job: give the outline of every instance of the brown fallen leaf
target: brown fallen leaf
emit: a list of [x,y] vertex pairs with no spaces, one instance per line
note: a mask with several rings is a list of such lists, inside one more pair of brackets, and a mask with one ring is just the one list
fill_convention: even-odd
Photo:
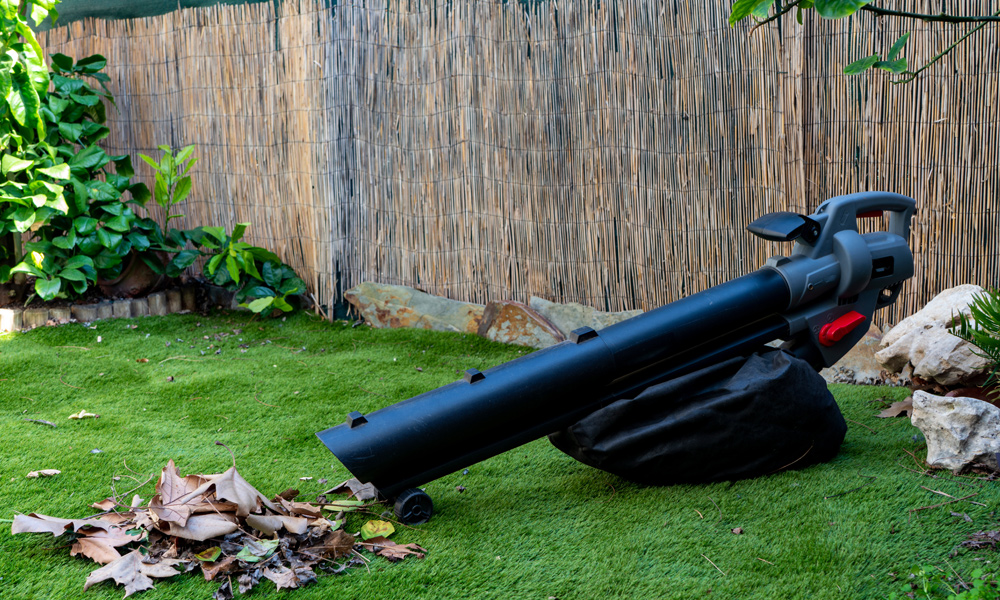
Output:
[[184,526],[174,522],[158,522],[157,527],[169,535],[196,541],[204,541],[211,538],[220,537],[236,531],[240,528],[235,518],[226,514],[205,514],[190,516]]
[[282,565],[275,568],[268,567],[263,570],[263,576],[275,583],[277,590],[285,589],[294,589],[299,587],[299,579],[294,571]]
[[97,519],[63,519],[36,513],[32,513],[28,515],[15,515],[12,525],[11,534],[24,533],[49,533],[57,537],[68,531],[78,532],[85,528],[92,527],[106,530],[114,526],[110,523]]
[[114,547],[102,540],[98,538],[81,537],[74,542],[70,552],[71,556],[83,555],[102,565],[111,563],[120,558],[121,554]]
[[421,559],[425,557],[426,550],[414,543],[402,545],[394,542],[383,537],[378,537],[359,543],[377,555],[381,556],[392,562],[400,561],[411,555]]
[[353,496],[355,499],[364,501],[376,499],[377,493],[376,489],[373,484],[369,483],[362,484],[358,479],[353,478],[339,484],[324,492],[324,494],[345,493],[350,492],[349,497]]
[[289,501],[279,497],[279,502],[281,506],[289,515],[302,516],[313,518],[320,518],[323,516],[321,508],[308,503]]
[[90,413],[85,410],[82,410],[78,413],[76,413],[69,416],[68,419],[74,419],[95,418],[99,418],[99,415],[92,413]]
[[29,472],[26,476],[28,478],[51,477],[57,475],[61,473],[61,471],[56,469],[44,469],[42,470]]
[[133,551],[110,563],[90,573],[84,585],[84,592],[95,584],[112,578],[117,583],[125,586],[125,597],[142,590],[154,588],[151,577],[164,578],[173,576],[179,572],[172,567],[173,563],[165,561],[158,564],[148,565],[142,562],[142,556],[138,549]]
[[163,469],[155,488],[156,493],[149,502],[149,510],[160,520],[171,522],[184,526],[193,511],[193,505],[199,503],[201,499],[190,494],[205,482],[199,477],[182,477],[172,458]]
[[309,519],[302,517],[294,517],[279,515],[257,515],[251,514],[246,517],[247,524],[259,531],[269,536],[273,535],[279,530],[283,528],[290,533],[297,535],[305,533],[309,526]]
[[908,397],[907,399],[893,403],[887,408],[877,415],[878,418],[892,418],[902,416],[910,417],[912,414],[912,397]]
[[201,563],[201,567],[205,581],[211,581],[220,574],[225,574],[229,572],[233,564],[236,560],[236,556],[225,556],[219,561],[208,563]]
[[245,517],[251,513],[257,511],[262,504],[276,513],[281,512],[277,507],[244,479],[237,471],[234,466],[223,473],[211,476],[203,476],[206,480],[203,484],[188,494],[177,499],[176,502],[183,503],[190,499],[205,496],[210,492],[214,491],[215,497],[221,500],[225,500],[235,503],[237,507],[236,516]]
[[93,508],[103,511],[109,511],[113,509],[117,506],[117,502],[113,498],[109,497],[99,502],[93,503],[90,506]]
[[138,363],[147,363],[150,361],[146,358],[140,358],[135,360]]

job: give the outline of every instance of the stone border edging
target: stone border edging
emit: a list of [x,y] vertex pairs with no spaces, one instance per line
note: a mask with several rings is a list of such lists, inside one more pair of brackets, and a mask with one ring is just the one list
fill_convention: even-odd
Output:
[[95,321],[116,318],[128,318],[144,316],[159,316],[196,310],[197,287],[189,286],[154,293],[142,298],[107,300],[98,303],[74,305],[68,307],[38,308],[0,308],[0,334],[15,331],[26,331],[37,327],[75,322],[89,323]]

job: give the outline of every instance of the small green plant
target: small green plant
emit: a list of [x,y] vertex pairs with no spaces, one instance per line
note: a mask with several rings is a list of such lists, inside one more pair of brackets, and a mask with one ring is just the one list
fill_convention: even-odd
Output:
[[986,291],[975,296],[970,303],[970,314],[959,313],[959,323],[951,329],[953,334],[967,341],[978,349],[976,354],[988,360],[992,363],[986,385],[1000,383],[1000,290],[993,290],[992,292]]
[[902,594],[894,592],[889,596],[889,600],[923,599],[928,600],[995,600],[1000,593],[995,575],[978,569],[971,572],[969,581],[964,581],[955,573],[951,576],[942,568],[931,566],[921,566],[913,569],[901,589]]
[[161,145],[157,147],[163,154],[158,162],[145,154],[139,154],[140,158],[153,167],[155,174],[155,181],[153,196],[156,203],[163,208],[164,218],[162,229],[165,235],[169,236],[170,229],[169,224],[171,220],[185,215],[170,215],[172,207],[186,200],[192,189],[192,180],[188,173],[197,162],[198,158],[192,158],[194,145],[187,146],[176,152],[171,146]]
[[221,227],[201,227],[183,232],[184,237],[196,248],[180,250],[166,267],[166,275],[173,277],[177,276],[203,255],[207,260],[202,272],[207,281],[235,293],[235,299],[243,306],[256,313],[270,312],[276,309],[287,313],[295,308],[289,301],[289,297],[302,295],[306,291],[305,283],[297,276],[292,268],[284,264],[277,255],[270,251],[241,241],[249,223],[238,223],[230,235]]

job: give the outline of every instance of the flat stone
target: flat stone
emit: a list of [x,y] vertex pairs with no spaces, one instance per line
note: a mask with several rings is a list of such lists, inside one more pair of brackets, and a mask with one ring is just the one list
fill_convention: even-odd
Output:
[[77,321],[83,323],[90,323],[98,319],[98,305],[94,304],[88,304],[84,305],[73,305],[71,308],[72,317]]
[[197,310],[197,289],[192,286],[182,288],[181,292],[182,296],[182,302],[183,310],[192,311]]
[[104,301],[96,304],[97,310],[97,320],[105,319],[109,319],[114,318],[114,304],[108,301]]
[[15,309],[5,308],[0,310],[0,332],[19,331],[22,329],[22,314],[23,310],[19,308]]
[[131,304],[131,312],[133,317],[138,317],[149,316],[150,312],[148,303],[146,298],[134,298],[130,300]]
[[638,310],[615,312],[608,312],[600,311],[592,307],[577,303],[558,303],[532,296],[529,300],[529,307],[560,331],[564,338],[568,338],[573,330],[586,326],[598,331],[609,326],[636,316],[644,311]]
[[983,292],[983,288],[973,285],[961,285],[941,292],[922,309],[899,323],[884,335],[876,358],[889,372],[898,373],[911,364],[913,375],[946,386],[951,386],[972,380],[982,375],[990,361],[975,354],[973,346],[949,332],[949,327],[957,322],[957,313],[969,314],[969,304],[974,295]]
[[132,305],[131,300],[125,299],[117,300],[112,303],[113,314],[113,318],[128,318],[132,317]]
[[167,295],[163,292],[158,292],[149,295],[146,299],[148,306],[149,315],[160,316],[168,314]]
[[490,302],[486,307],[477,332],[480,336],[495,341],[539,348],[550,346],[565,340],[564,336],[551,324],[527,305],[515,302]]
[[831,367],[823,369],[820,373],[828,383],[843,383],[859,385],[877,385],[900,386],[909,384],[908,373],[890,373],[878,361],[875,356],[882,338],[881,332],[877,326],[872,324],[864,336],[844,357]]
[[54,321],[59,324],[69,323],[72,317],[71,307],[57,307],[49,309],[49,319]]
[[913,410],[910,421],[921,430],[927,442],[928,453],[927,462],[931,466],[950,469],[957,472],[974,464],[982,465],[998,470],[997,454],[1000,450],[1000,408],[984,401],[972,398],[937,396],[924,391],[916,391],[913,395]]
[[381,328],[407,327],[456,332],[474,333],[478,331],[485,307],[481,305],[442,298],[411,288],[403,286],[363,283],[345,292],[345,298],[366,321],[374,327]]
[[24,329],[31,329],[46,325],[49,317],[49,313],[48,309],[42,308],[31,308],[29,309],[25,309],[22,314],[22,323]]
[[166,292],[168,311],[171,314],[180,312],[183,308],[182,292],[177,289],[171,289]]

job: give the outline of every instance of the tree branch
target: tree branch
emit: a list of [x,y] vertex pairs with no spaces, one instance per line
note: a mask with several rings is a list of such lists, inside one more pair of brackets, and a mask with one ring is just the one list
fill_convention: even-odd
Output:
[[1000,22],[1000,15],[996,14],[980,16],[963,16],[940,13],[936,15],[893,10],[881,8],[869,4],[862,6],[859,10],[870,12],[879,16],[890,16],[914,19],[929,22],[941,22],[957,24],[968,23],[979,23]]
[[[991,21],[984,21],[971,30],[934,57],[928,62],[915,71],[908,71],[903,73],[903,77],[891,82],[894,84],[908,83],[912,81],[922,72],[928,68],[963,42],[968,38],[979,31]],[[990,18],[1000,18],[1000,10]]]
[[762,26],[777,20],[779,19],[799,5],[802,0],[796,0],[791,2],[783,9],[770,17],[755,24],[748,33],[748,37],[753,35],[756,30]]

